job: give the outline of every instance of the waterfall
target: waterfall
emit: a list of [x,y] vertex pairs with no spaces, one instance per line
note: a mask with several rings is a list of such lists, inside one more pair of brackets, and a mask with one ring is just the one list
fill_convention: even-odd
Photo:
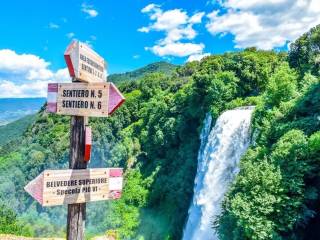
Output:
[[238,165],[241,157],[245,152],[249,146],[250,142],[250,129],[251,117],[254,107],[246,107],[227,111],[222,114],[217,120],[215,125],[210,132],[210,127],[212,119],[210,115],[206,117],[200,138],[201,142],[198,157],[198,163],[197,172],[195,180],[193,200],[188,212],[189,216],[183,234],[183,240],[218,240],[218,237],[213,228],[213,222],[217,216],[221,213],[221,206],[224,196],[239,170]]

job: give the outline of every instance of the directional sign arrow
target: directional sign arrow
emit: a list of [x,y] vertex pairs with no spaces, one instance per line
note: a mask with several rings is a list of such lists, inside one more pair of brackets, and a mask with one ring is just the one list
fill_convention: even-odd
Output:
[[27,184],[24,189],[25,189],[25,191],[29,193],[32,197],[42,205],[43,203],[43,173],[42,173],[39,175],[34,179]]
[[121,93],[113,83],[110,83],[109,90],[109,97],[108,108],[108,112],[110,115],[119,107],[120,107],[125,100],[125,99]]
[[24,189],[36,200],[43,206],[50,206],[68,204],[90,202],[102,200],[117,199],[121,197],[123,181],[123,176],[122,178],[123,170],[120,168],[96,168],[98,169],[64,170],[45,170],[33,180],[26,185]]
[[52,83],[48,84],[47,112],[56,113],[62,115],[88,116],[95,117],[106,117],[110,115],[125,101],[124,97],[114,84],[109,82],[101,83],[83,83],[76,82],[72,83],[61,83],[63,84]]

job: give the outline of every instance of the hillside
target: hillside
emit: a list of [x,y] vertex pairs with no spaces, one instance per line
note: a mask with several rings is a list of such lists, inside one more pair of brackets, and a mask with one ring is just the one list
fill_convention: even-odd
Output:
[[[111,232],[120,239],[143,239],[147,240],[181,239],[193,193],[194,180],[197,169],[197,155],[200,143],[199,137],[203,121],[207,113],[211,114],[214,122],[223,111],[242,106],[255,105],[252,128],[252,146],[241,160],[239,173],[224,201],[222,214],[212,225],[218,232],[221,240],[310,239],[319,239],[320,232],[316,225],[319,220],[320,180],[319,176],[320,142],[320,68],[316,57],[320,48],[320,25],[297,40],[289,52],[262,51],[252,48],[237,52],[210,56],[199,62],[188,63],[177,68],[172,74],[154,73],[147,74],[133,82],[118,82],[119,87],[126,97],[126,103],[110,118],[90,118],[90,124],[93,130],[93,151],[90,167],[115,167],[120,166],[125,168],[125,185],[121,200],[88,204],[86,233],[88,238]],[[5,144],[0,150],[0,232],[29,236],[64,236],[66,217],[66,207],[42,208],[23,191],[24,185],[46,168],[58,169],[67,168],[69,141],[69,117],[48,114],[41,110],[20,140],[14,144]]]
[[116,74],[112,74],[108,77],[108,81],[119,84],[120,82],[136,80],[143,77],[148,74],[151,73],[157,72],[169,75],[173,73],[177,67],[177,66],[170,63],[164,62],[155,62],[157,63],[152,63],[147,65],[147,66],[140,68],[136,70],[124,73]]
[[22,136],[23,134],[30,125],[32,125],[36,117],[34,116],[36,115],[28,115],[24,117],[22,117],[22,118],[2,126],[0,126],[0,139],[1,139],[0,143],[0,147],[6,144],[12,140],[16,139]]
[[[132,84],[128,83],[119,84],[119,87],[126,97],[126,103],[110,118],[105,119],[95,118],[90,119],[94,137],[93,156],[90,167],[115,166],[126,167],[126,185],[121,200],[105,203],[89,204],[87,227],[87,235],[102,234],[108,229],[115,229],[122,238],[134,239],[140,235],[149,240],[153,234],[156,239],[165,239],[165,235],[173,239],[180,239],[192,194],[194,177],[197,165],[196,161],[199,144],[199,133],[204,116],[209,110],[215,118],[229,106],[233,99],[254,96],[265,90],[269,78],[284,60],[285,55],[272,52],[257,51],[253,49],[237,53],[213,56],[198,64],[190,63],[178,69],[177,73],[170,76],[159,73],[149,74]],[[40,112],[37,116],[34,124],[28,129],[18,147],[13,148],[9,145],[4,146],[5,154],[0,154],[0,176],[6,179],[5,184],[0,184],[0,198],[3,204],[16,211],[18,220],[27,223],[29,234],[36,236],[50,236],[64,233],[65,207],[41,208],[22,190],[24,185],[46,168],[67,168],[69,140],[69,118]],[[255,103],[255,97],[242,103]],[[113,213],[110,217],[107,212]]]

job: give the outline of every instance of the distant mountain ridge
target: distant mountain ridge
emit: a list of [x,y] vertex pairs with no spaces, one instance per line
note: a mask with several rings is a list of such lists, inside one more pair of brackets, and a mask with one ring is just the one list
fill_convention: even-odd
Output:
[[46,98],[0,98],[0,126],[3,125],[7,124],[23,117],[29,115],[33,114],[40,110],[41,106],[42,107],[46,100]]
[[116,74],[112,74],[108,77],[108,81],[115,83],[118,83],[126,81],[130,81],[138,79],[150,73],[159,72],[169,75],[175,71],[178,66],[164,61],[159,61],[161,62],[157,62],[149,64],[143,67],[136,70],[131,71],[123,73]]

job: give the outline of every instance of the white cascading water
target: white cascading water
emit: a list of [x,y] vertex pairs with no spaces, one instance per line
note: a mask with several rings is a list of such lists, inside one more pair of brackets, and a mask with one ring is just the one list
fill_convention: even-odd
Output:
[[250,130],[251,118],[254,107],[245,107],[224,112],[217,120],[214,128],[210,131],[212,119],[210,115],[206,117],[201,134],[201,143],[198,155],[198,166],[195,181],[193,201],[188,212],[189,214],[186,226],[183,233],[183,240],[218,240],[218,237],[213,228],[213,223],[216,218],[221,212],[221,206],[224,196],[239,170],[238,166],[241,156],[245,153],[249,146],[250,142]]

